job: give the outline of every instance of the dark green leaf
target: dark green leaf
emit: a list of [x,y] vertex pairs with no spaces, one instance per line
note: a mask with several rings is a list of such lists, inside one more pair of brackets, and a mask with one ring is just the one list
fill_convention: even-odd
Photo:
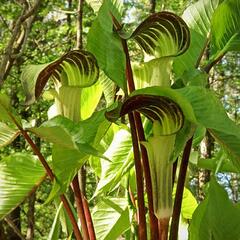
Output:
[[121,1],[117,0],[113,1],[109,0],[104,0],[97,17],[93,23],[91,28],[88,34],[87,49],[93,53],[96,57],[100,67],[110,79],[111,79],[121,88],[126,91],[125,64],[125,57],[124,53],[122,49],[121,40],[117,34],[114,30],[112,20],[110,13],[119,21],[121,17]]

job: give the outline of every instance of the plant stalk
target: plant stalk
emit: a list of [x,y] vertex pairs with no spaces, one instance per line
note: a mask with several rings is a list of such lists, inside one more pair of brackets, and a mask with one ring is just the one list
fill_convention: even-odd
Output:
[[[154,213],[153,202],[152,187],[150,171],[149,162],[147,152],[143,145],[140,145],[142,160],[143,169],[146,183],[146,190],[148,199],[149,217],[150,221],[151,239],[153,240],[158,238],[158,222],[156,217]],[[133,81],[133,76],[130,59],[126,40],[122,39],[122,43],[126,58],[126,76],[128,81],[128,85],[129,91],[130,93],[135,90],[134,79]],[[144,142],[145,138],[144,131],[140,114],[138,112],[134,112],[135,125],[137,132],[139,142]]]
[[147,239],[146,220],[145,211],[144,196],[143,177],[140,153],[138,141],[137,134],[134,117],[133,113],[129,113],[128,115],[129,119],[131,132],[132,138],[134,157],[135,164],[136,178],[137,185],[138,207],[138,221],[139,225],[138,228],[139,240],[145,240]]
[[72,182],[72,186],[74,194],[77,210],[79,220],[80,219],[82,230],[84,240],[88,240],[90,239],[89,236],[88,229],[84,212],[83,204],[82,199],[80,188],[79,186],[78,175],[75,175],[75,176]]
[[89,234],[90,240],[96,240],[96,237],[93,223],[91,215],[89,208],[88,202],[84,195],[82,194],[83,207],[86,220]]
[[[37,156],[44,167],[47,173],[51,180],[52,181],[54,181],[55,177],[52,171],[44,157],[36,145],[25,130],[23,129],[12,115],[10,115],[10,116],[15,124],[21,132],[25,139],[31,147],[35,155]],[[61,201],[62,201],[70,220],[72,224],[74,233],[77,240],[83,240],[80,231],[73,213],[70,207],[69,203],[66,198],[64,194],[61,194],[60,197]]]
[[[158,221],[154,213],[153,202],[152,186],[151,179],[150,170],[147,152],[145,148],[141,145],[140,144],[142,159],[143,169],[146,182],[146,189],[148,200],[149,215],[150,221],[150,228],[151,240],[159,239],[158,238]],[[130,93],[134,91],[135,89],[134,81],[133,79],[133,75],[130,58],[128,49],[127,42],[125,39],[121,39],[123,48],[125,54],[126,60],[126,77],[128,85],[128,88]],[[136,129],[137,133],[137,143],[143,141],[145,141],[145,138],[144,131],[141,118],[139,113],[135,112],[134,111],[133,116],[135,120],[132,124],[135,129]],[[121,29],[121,25],[118,22],[116,18],[112,15],[113,22],[114,26],[117,31]],[[131,120],[130,123],[131,125]]]
[[178,235],[179,221],[181,209],[182,201],[183,194],[185,181],[186,175],[189,159],[190,154],[192,146],[193,137],[189,139],[184,149],[183,155],[180,167],[179,175],[178,180],[174,203],[172,219],[170,231],[170,235],[169,240],[176,240],[178,239]]

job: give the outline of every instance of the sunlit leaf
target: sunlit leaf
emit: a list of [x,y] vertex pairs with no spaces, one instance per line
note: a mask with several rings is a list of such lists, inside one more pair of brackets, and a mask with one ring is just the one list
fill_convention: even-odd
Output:
[[0,219],[1,219],[16,207],[30,194],[37,188],[44,179],[45,175],[45,171],[37,159],[31,155],[22,153],[16,153],[11,155],[0,160]]
[[102,193],[106,193],[110,192],[117,186],[118,186],[122,178],[129,170],[133,165],[132,142],[130,133],[127,131],[122,129],[116,133],[112,142],[107,150],[104,154],[107,158],[111,160],[111,162],[106,161],[102,160],[101,163],[101,167],[102,171],[100,179],[96,189],[95,196]]
[[126,199],[120,198],[103,198],[100,202],[99,201],[95,207],[94,207],[92,216],[96,233],[96,238],[100,240],[111,240],[116,239],[125,231],[130,227],[129,212],[127,207],[128,205]]
[[224,53],[228,51],[239,51],[240,49],[240,1],[238,0],[225,0],[219,6],[216,10],[213,16],[212,21],[211,27],[212,31],[212,42],[214,50],[221,51],[219,52]]
[[174,71],[177,75],[177,76],[181,76],[186,70],[191,72],[193,68],[194,69],[198,59],[207,41],[207,38],[210,32],[211,28],[211,22],[212,16],[218,5],[221,0],[199,0],[188,7],[184,12],[182,17],[189,27],[190,28],[191,38],[190,45],[187,51],[182,55],[176,58],[173,65]]

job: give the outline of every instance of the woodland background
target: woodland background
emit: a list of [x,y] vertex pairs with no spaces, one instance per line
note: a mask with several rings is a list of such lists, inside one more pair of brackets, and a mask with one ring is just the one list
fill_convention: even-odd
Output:
[[[20,75],[24,66],[31,63],[38,64],[50,62],[70,50],[78,48],[84,48],[86,44],[86,35],[96,15],[87,0],[14,0],[0,0],[0,83],[2,91],[11,96],[12,104],[21,116],[28,121],[35,122],[36,126],[47,119],[47,113],[50,103],[41,99],[29,108],[24,105],[24,96],[20,80]],[[47,178],[42,185],[18,207],[0,222],[0,239],[9,240],[28,239],[47,239],[54,218],[55,204],[43,205],[52,189]],[[240,52],[229,52],[214,68],[211,72],[209,82],[210,87],[215,91],[221,100],[231,119],[239,124],[240,118]],[[184,9],[191,3],[196,2],[192,0],[125,0],[125,23],[130,28],[137,26],[148,14],[163,10],[169,10],[181,15]],[[192,155],[186,184],[199,202],[203,200],[205,195],[204,191],[206,184],[209,180],[209,171],[196,168],[196,158],[211,158],[219,147],[208,134]],[[239,173],[223,173],[218,175],[219,182],[224,186],[233,202],[238,202],[240,198]],[[82,181],[87,197],[91,198],[94,192],[98,178],[87,164],[82,171]],[[0,158],[10,155],[14,152],[30,151],[22,137],[18,137],[11,146],[0,148]],[[38,145],[46,156],[51,155],[50,146],[36,138]],[[137,58],[137,53],[132,52],[131,54]]]

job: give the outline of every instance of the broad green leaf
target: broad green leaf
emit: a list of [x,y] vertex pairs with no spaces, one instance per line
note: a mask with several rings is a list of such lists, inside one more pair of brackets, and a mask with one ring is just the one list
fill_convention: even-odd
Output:
[[121,88],[126,91],[125,64],[125,56],[122,47],[121,40],[116,32],[114,31],[112,19],[110,12],[119,22],[121,17],[122,11],[122,2],[119,0],[104,0],[96,19],[93,23],[91,28],[88,34],[87,49],[93,53],[97,59],[100,68],[104,71],[107,76],[111,79]]
[[173,13],[169,12],[163,11],[151,15],[142,22],[136,29],[132,34],[130,38],[136,41],[146,54],[154,56],[157,58],[171,56],[176,56],[181,54],[186,51],[189,45],[189,40],[190,40],[188,27],[184,21],[179,17]]
[[207,36],[210,32],[211,19],[214,12],[218,6],[219,2],[221,2],[221,0],[200,0],[190,5],[184,12],[182,16],[182,17],[189,27],[191,29],[199,33],[206,38]]
[[115,83],[102,72],[100,72],[99,81],[101,83],[103,90],[103,92],[106,102],[108,108],[111,104],[113,104],[115,97],[117,89],[117,87]]
[[108,160],[102,153],[92,146],[97,146],[109,127],[110,123],[105,119],[104,115],[104,111],[100,111],[95,113],[89,118],[85,120],[78,123],[75,123],[68,119],[61,116],[56,117],[48,121],[38,128],[29,129],[34,133],[43,138],[53,143],[52,161],[53,171],[57,179],[54,185],[51,195],[49,198],[51,200],[54,196],[60,192],[64,192],[67,188],[77,172],[89,157],[91,155],[99,158],[103,158]]
[[61,146],[55,145],[53,146],[52,155],[52,159],[53,171],[55,175],[57,180],[54,183],[51,199],[53,197],[60,192],[62,193],[65,192],[77,172],[85,162],[87,158],[86,154],[82,153],[75,149],[68,149]]
[[16,139],[16,138],[20,133],[20,131],[15,128],[13,128],[13,127],[6,124],[2,122],[0,122],[0,147],[3,147],[9,144]]
[[213,49],[216,51],[220,51],[222,55],[228,51],[239,51],[240,49],[240,1],[238,0],[225,0],[219,6],[216,10],[213,16],[212,21],[211,27],[212,33],[212,39]]
[[109,240],[118,239],[119,236],[128,229],[130,228],[129,211],[127,207],[128,205],[126,199],[120,198],[103,198],[102,200],[97,203],[98,204],[94,207],[92,215],[95,229],[96,233],[96,238],[99,240]]
[[22,153],[16,153],[11,155],[0,160],[0,219],[1,219],[16,207],[35,189],[41,184],[45,177],[45,172],[43,168],[37,159],[31,155]]
[[240,127],[235,124],[227,115],[221,103],[220,102],[211,91],[201,87],[186,87],[176,91],[186,98],[191,104],[195,115],[197,120],[200,125],[208,129],[213,136],[233,157],[234,164],[240,169],[240,150],[239,146],[240,142]]
[[104,154],[111,162],[108,162],[104,160],[101,161],[102,170],[100,180],[98,184],[96,189],[95,196],[100,194],[105,193],[111,192],[114,188],[118,186],[122,178],[129,170],[133,165],[132,142],[130,133],[123,129],[116,133],[111,144],[107,150]]
[[240,216],[240,209],[236,206],[230,201],[226,192],[217,182],[214,177],[212,177],[209,188],[207,197],[198,207],[193,215],[193,218],[190,225],[190,240],[198,240],[215,239],[220,240],[231,239],[240,240],[240,224],[239,220]]
[[196,200],[191,191],[186,188],[184,188],[182,203],[181,210],[181,214],[184,219],[192,219],[192,216],[198,205]]
[[24,91],[26,96],[26,100],[27,104],[31,104],[37,98],[41,95],[43,89],[49,80],[53,80],[57,88],[62,85],[67,86],[87,87],[93,85],[97,81],[99,73],[98,65],[96,60],[94,56],[90,53],[85,51],[79,50],[73,50],[64,55],[58,59],[52,62],[47,64],[37,65],[30,65],[25,68],[22,73],[21,78],[22,83]]
[[207,41],[207,38],[210,32],[211,20],[214,12],[218,6],[221,0],[200,0],[195,3],[191,4],[184,12],[182,17],[189,27],[191,35],[191,40],[190,45],[187,51],[182,55],[176,58],[173,65],[175,74],[179,77],[186,71],[191,71],[194,69],[200,54],[204,47]]
[[71,135],[70,135],[68,127],[70,125],[73,129],[72,123],[71,121],[63,117],[58,116],[44,123],[39,127],[34,127],[27,130],[35,134],[39,137],[44,139],[45,140],[63,147],[72,149],[76,148],[76,146]]

